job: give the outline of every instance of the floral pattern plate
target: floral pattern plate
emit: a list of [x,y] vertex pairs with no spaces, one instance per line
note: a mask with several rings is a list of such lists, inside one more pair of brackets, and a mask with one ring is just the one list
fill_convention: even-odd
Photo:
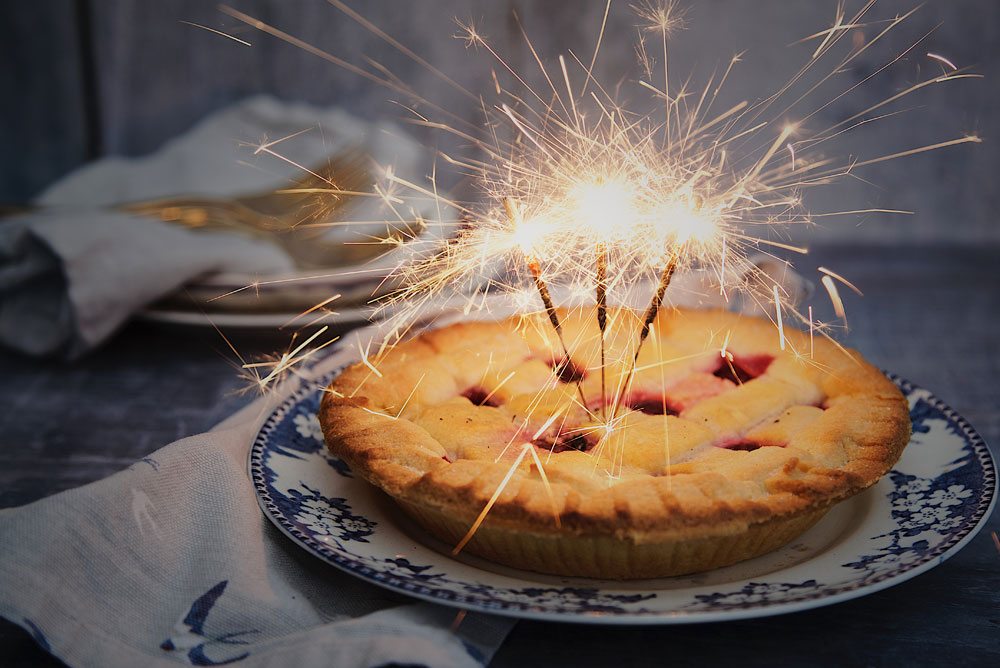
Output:
[[785,547],[755,559],[705,573],[664,579],[619,582],[544,575],[502,567],[469,555],[449,556],[449,548],[410,523],[381,492],[352,475],[348,465],[326,451],[316,415],[322,388],[333,375],[305,385],[272,413],[252,445],[248,467],[261,508],[267,517],[295,543],[325,561],[374,584],[412,596],[462,608],[525,618],[610,624],[661,624],[726,620],[785,613],[834,603],[878,591],[920,574],[955,554],[981,529],[995,504],[996,468],[986,444],[962,417],[928,392],[900,379],[894,379],[909,400],[914,436],[896,467],[873,488],[835,507],[820,523]]

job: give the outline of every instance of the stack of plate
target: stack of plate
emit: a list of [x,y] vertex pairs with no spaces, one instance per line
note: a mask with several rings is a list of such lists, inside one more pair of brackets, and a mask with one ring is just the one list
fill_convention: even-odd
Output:
[[[146,320],[186,325],[255,328],[333,326],[343,329],[361,324],[375,314],[374,301],[395,287],[393,272],[403,265],[435,252],[447,237],[453,234],[457,223],[454,211],[431,197],[411,193],[387,194],[384,185],[370,175],[373,170],[384,171],[373,159],[358,160],[356,154],[349,160],[329,159],[328,165],[340,165],[340,171],[326,174],[318,167],[293,187],[273,192],[224,200],[202,199],[162,200],[126,205],[130,210],[197,229],[248,236],[261,243],[272,243],[285,251],[295,268],[276,273],[225,272],[202,276],[153,305],[141,315]],[[331,195],[329,183],[343,184],[339,186],[351,193]]]

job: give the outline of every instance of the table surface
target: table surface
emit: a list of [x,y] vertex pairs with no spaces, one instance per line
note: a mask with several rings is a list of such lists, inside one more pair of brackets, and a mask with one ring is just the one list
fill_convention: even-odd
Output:
[[[235,355],[214,330],[136,323],[127,327],[101,349],[76,363],[30,359],[0,352],[0,507],[16,506],[105,477],[171,441],[206,430],[251,400],[237,374]],[[532,621],[519,623],[494,658],[493,666],[571,665],[580,666],[697,660],[723,664],[772,665],[777,657],[796,665],[917,665],[940,664],[1000,665],[1000,555],[989,534],[1000,529],[1000,512],[991,518],[984,531],[949,561],[909,581],[859,599],[779,617],[695,625],[651,627],[602,627]],[[794,264],[807,276],[816,277],[815,267],[826,266],[849,278],[865,292],[864,299],[843,290],[851,331],[841,340],[860,351],[873,363],[932,391],[970,421],[991,446],[995,459],[1000,438],[1000,357],[996,352],[1000,322],[1000,276],[995,269],[1000,247],[864,247],[832,246],[817,248]],[[0,662],[7,666],[63,665],[36,646],[24,630],[0,619]],[[273,332],[226,332],[243,356],[258,356],[281,348],[287,341]],[[820,294],[813,299],[819,317],[833,317]]]

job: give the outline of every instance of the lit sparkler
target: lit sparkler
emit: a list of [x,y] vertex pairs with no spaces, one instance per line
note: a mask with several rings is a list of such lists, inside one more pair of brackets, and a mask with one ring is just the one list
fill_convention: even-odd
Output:
[[624,395],[631,383],[642,347],[649,334],[651,327],[657,316],[667,289],[668,289],[682,252],[682,246],[678,244],[674,246],[670,257],[661,275],[651,301],[644,314],[634,355],[623,386],[624,391],[619,393],[615,402],[615,408],[617,409]]
[[[560,320],[546,283],[542,277],[538,259],[533,250],[529,241],[523,240],[521,245],[534,283],[542,301],[546,313],[556,333],[563,352],[563,360],[557,365],[556,374],[561,376],[561,372],[568,369],[571,376],[575,367],[566,344]],[[528,233],[531,228],[526,227],[519,211],[509,198],[504,198],[503,202],[507,215],[513,226],[523,234]],[[587,404],[580,382],[576,382],[577,389],[582,404],[585,408]]]
[[600,334],[600,360],[601,382],[601,411],[602,417],[606,415],[605,405],[603,400],[606,395],[606,341],[607,319],[607,247],[602,243],[597,250],[597,267],[595,295],[597,320]]
[[[459,24],[466,45],[482,48],[517,81],[519,90],[507,90],[492,73],[499,100],[491,105],[482,102],[488,136],[433,101],[421,98],[373,60],[362,66],[332,55],[229,7],[223,12],[414,100],[435,113],[419,113],[414,122],[459,136],[481,151],[484,158],[441,157],[450,165],[477,176],[485,191],[485,205],[456,203],[439,195],[436,188],[388,178],[415,197],[434,197],[472,219],[472,223],[445,249],[422,262],[397,268],[402,289],[380,305],[395,316],[399,337],[430,302],[450,293],[469,295],[470,308],[482,308],[485,293],[521,293],[513,269],[526,261],[550,322],[562,339],[550,285],[574,291],[582,282],[594,285],[603,336],[608,293],[631,293],[659,276],[653,302],[663,301],[664,281],[676,268],[717,268],[720,293],[727,297],[728,276],[755,276],[730,288],[758,286],[751,298],[770,302],[773,282],[746,259],[750,251],[768,247],[803,251],[766,237],[781,226],[810,223],[813,217],[802,209],[800,191],[825,183],[867,164],[977,140],[969,136],[844,165],[815,153],[815,147],[860,125],[883,119],[882,107],[926,86],[972,76],[938,53],[927,53],[950,70],[918,83],[811,136],[796,136],[817,111],[804,114],[800,124],[787,123],[756,150],[751,141],[766,138],[777,120],[792,111],[807,95],[768,115],[820,61],[833,61],[832,68],[806,91],[810,94],[913,12],[882,24],[865,19],[876,3],[868,2],[851,18],[838,3],[833,26],[809,37],[819,44],[798,73],[774,94],[755,104],[741,102],[716,112],[719,93],[740,58],[734,56],[719,79],[712,78],[698,95],[683,87],[672,91],[667,60],[669,35],[685,23],[675,0],[646,0],[632,7],[645,24],[639,34],[660,37],[662,90],[653,83],[656,65],[641,42],[638,51],[644,76],[638,83],[662,105],[664,116],[639,114],[621,105],[593,75],[612,3],[607,3],[590,63],[559,57],[559,77],[549,72],[527,35],[523,36],[544,85],[532,88],[526,74],[515,71],[472,24]],[[338,0],[329,0],[339,11],[471,99],[481,98]],[[848,31],[877,26],[874,38],[838,57],[836,49]],[[684,255],[664,259],[662,250],[684,246]],[[514,136],[505,140],[497,129],[507,126]],[[776,160],[776,154],[786,147],[787,160]],[[408,198],[396,191],[395,202]],[[896,58],[862,83],[896,62]],[[789,312],[804,325],[805,317]],[[575,71],[583,82],[574,86]]]

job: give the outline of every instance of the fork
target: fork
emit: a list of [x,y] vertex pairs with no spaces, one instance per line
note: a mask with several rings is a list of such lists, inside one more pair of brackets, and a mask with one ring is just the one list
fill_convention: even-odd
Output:
[[[355,150],[332,157],[297,181],[290,188],[228,199],[204,197],[176,197],[127,203],[119,206],[122,210],[176,224],[195,230],[234,232],[276,244],[288,255],[299,268],[317,268],[362,262],[384,252],[383,244],[346,245],[341,242],[323,241],[323,230],[302,224],[328,218],[360,194],[368,179],[362,154]],[[398,240],[395,232],[387,235],[386,241]],[[402,230],[405,235],[413,230]]]
[[[364,166],[364,155],[356,149],[332,156],[286,189],[256,193],[234,198],[176,197],[122,203],[111,208],[180,225],[193,230],[233,232],[275,244],[287,254],[298,269],[313,269],[360,264],[384,253],[387,245],[398,244],[414,238],[425,230],[425,222],[419,218],[387,227],[385,236],[364,244],[349,244],[322,240],[322,227],[304,224],[321,218],[327,219],[355,198],[364,195],[369,176]],[[32,206],[0,205],[0,219],[33,211]]]

